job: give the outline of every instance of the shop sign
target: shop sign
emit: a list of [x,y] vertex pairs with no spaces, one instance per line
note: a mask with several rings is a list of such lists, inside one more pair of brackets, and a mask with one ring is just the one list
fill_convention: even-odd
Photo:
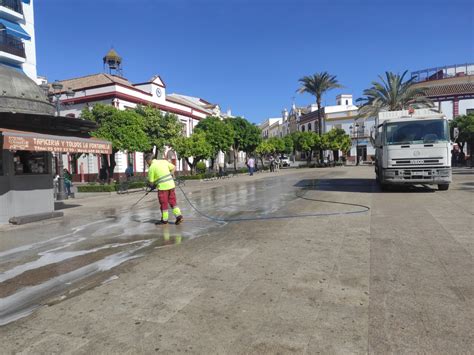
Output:
[[15,133],[6,131],[8,132],[3,132],[4,139],[3,144],[3,149],[10,150],[44,151],[49,152],[80,153],[103,154],[112,154],[112,146],[110,142],[91,139],[86,139],[66,137],[60,137],[41,135],[36,136],[32,133]]

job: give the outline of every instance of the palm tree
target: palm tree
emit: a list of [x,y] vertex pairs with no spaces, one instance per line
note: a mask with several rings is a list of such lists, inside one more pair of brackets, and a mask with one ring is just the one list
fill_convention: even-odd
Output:
[[[316,73],[311,76],[305,76],[299,80],[301,86],[296,92],[303,93],[308,93],[316,97],[316,102],[318,110],[318,134],[321,136],[323,133],[323,119],[321,109],[321,104],[322,96],[327,92],[332,89],[337,88],[342,88],[343,86],[339,84],[337,80],[335,75],[331,75],[326,72]],[[320,160],[323,161],[323,152],[324,151],[320,150]]]
[[337,88],[342,88],[343,86],[339,84],[337,80],[335,75],[331,75],[325,71],[320,73],[316,73],[311,76],[305,76],[299,80],[301,86],[296,92],[303,93],[308,93],[316,97],[316,102],[318,110],[318,123],[319,135],[323,134],[322,130],[323,124],[322,126],[321,104],[322,96],[327,92],[332,89]]
[[366,117],[371,116],[377,116],[380,111],[392,111],[408,109],[411,104],[420,107],[432,107],[433,103],[426,95],[427,88],[421,87],[414,87],[414,77],[404,81],[406,75],[408,71],[405,71],[402,75],[389,72],[385,72],[385,78],[379,75],[380,82],[373,81],[371,88],[364,90],[365,97],[356,101],[363,103],[359,110],[361,115]]

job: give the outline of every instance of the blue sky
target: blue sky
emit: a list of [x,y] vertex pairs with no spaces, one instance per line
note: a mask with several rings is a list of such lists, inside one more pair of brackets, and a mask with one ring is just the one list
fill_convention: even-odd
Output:
[[466,0],[262,0],[35,0],[35,11],[38,73],[53,81],[101,72],[103,56],[112,45],[123,58],[124,74],[131,82],[142,82],[159,73],[167,85],[168,93],[174,92],[200,97],[219,104],[224,111],[228,108],[254,122],[259,122],[268,117],[278,116],[284,107],[290,108],[293,96],[298,106],[314,102],[312,96],[296,94],[300,77],[324,70],[335,75],[346,88],[332,91],[324,99],[325,104],[334,104],[337,93],[352,93],[356,99],[370,83],[387,70],[398,72],[474,61],[474,2]]

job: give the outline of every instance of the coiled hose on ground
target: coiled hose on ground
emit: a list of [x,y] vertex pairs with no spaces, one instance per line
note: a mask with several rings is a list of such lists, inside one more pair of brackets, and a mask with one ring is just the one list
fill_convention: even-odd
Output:
[[297,198],[317,202],[347,206],[358,207],[359,209],[352,211],[323,212],[300,214],[293,214],[277,216],[244,217],[234,218],[221,218],[209,215],[199,210],[189,198],[182,187],[182,182],[178,179],[176,184],[182,193],[187,202],[198,214],[207,219],[219,223],[239,222],[248,221],[269,220],[284,219],[305,218],[310,217],[318,217],[342,215],[361,214],[369,211],[370,207],[360,204],[315,199],[304,197],[309,187],[314,187],[314,185],[307,185],[302,188],[304,192],[301,196],[296,193]]

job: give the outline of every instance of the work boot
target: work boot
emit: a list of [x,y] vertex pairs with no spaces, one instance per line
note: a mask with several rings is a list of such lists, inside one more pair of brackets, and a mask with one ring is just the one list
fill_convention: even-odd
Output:
[[163,220],[162,218],[159,222],[156,222],[156,225],[164,225],[168,224],[168,221]]
[[175,224],[178,225],[182,223],[183,221],[183,216],[181,215],[177,216],[176,219]]

